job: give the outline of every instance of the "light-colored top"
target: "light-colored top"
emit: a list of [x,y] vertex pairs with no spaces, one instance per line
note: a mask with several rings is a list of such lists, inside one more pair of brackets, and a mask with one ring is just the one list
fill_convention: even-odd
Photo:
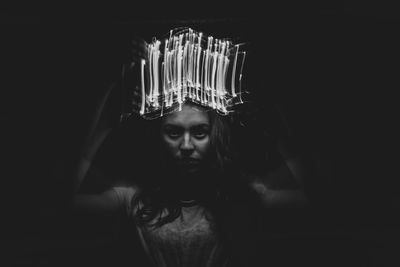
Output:
[[[182,213],[178,218],[171,222],[156,228],[142,227],[137,227],[138,235],[140,236],[143,247],[152,262],[155,266],[164,267],[170,266],[177,267],[216,267],[227,266],[227,256],[224,252],[222,246],[216,235],[211,217],[202,206],[182,207]],[[136,191],[133,187],[114,187],[119,203],[129,217],[134,220],[136,215],[131,203]]]

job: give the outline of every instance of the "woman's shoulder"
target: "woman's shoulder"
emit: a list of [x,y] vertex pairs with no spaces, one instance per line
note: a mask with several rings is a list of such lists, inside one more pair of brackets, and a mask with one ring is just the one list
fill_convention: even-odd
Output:
[[250,174],[242,172],[241,174],[242,180],[244,180],[249,187],[251,189],[259,194],[265,194],[268,188],[267,183],[260,175]]
[[248,183],[253,191],[256,192],[263,202],[264,206],[269,207],[305,207],[308,203],[308,199],[303,190],[299,189],[275,189],[262,177],[253,176]]
[[271,204],[271,199],[274,192],[274,190],[271,190],[271,188],[265,178],[259,175],[249,174],[243,174],[246,181],[251,191],[252,191],[261,199],[264,204]]
[[123,205],[129,205],[131,202],[132,198],[136,196],[140,190],[139,186],[136,185],[131,183],[124,182],[120,182],[111,187],[112,192],[113,191],[117,198],[119,203]]

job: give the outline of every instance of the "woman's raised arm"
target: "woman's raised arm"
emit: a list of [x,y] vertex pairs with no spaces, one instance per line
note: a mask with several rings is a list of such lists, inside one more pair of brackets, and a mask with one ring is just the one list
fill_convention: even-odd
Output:
[[[86,176],[92,164],[94,158],[97,152],[111,131],[119,125],[121,121],[132,113],[134,108],[137,107],[141,100],[140,95],[136,94],[131,95],[123,88],[121,84],[114,84],[103,91],[98,101],[89,126],[83,148],[80,153],[79,160],[73,175],[74,207],[95,210],[105,210],[109,211],[117,208],[115,190],[110,190],[100,194],[94,195],[83,195],[79,193],[79,189]],[[140,40],[133,40],[132,62],[139,62],[141,59],[145,58],[146,48],[144,41]],[[124,75],[130,71],[135,71],[137,66],[133,63],[123,67]],[[134,84],[138,84],[140,81],[134,80]]]
[[78,160],[72,176],[73,182],[73,190],[72,209],[79,211],[103,212],[107,213],[117,211],[119,206],[117,197],[115,191],[111,189],[99,194],[83,194],[79,192],[82,183],[87,175],[95,156],[107,137],[118,124],[119,120],[119,110],[115,103],[110,100],[115,100],[111,96],[116,93],[117,88],[113,85],[108,88],[104,91],[99,99],[90,123],[85,140],[84,145],[79,154]]
[[[290,148],[288,148],[286,144],[281,141],[277,143],[278,152],[282,160],[282,161],[277,168],[270,172],[264,177],[258,177],[253,179],[252,186],[255,191],[259,194],[266,207],[305,207],[309,202],[307,195],[305,194],[304,185],[305,167],[300,157],[295,153],[290,153]],[[270,185],[268,181],[273,181],[273,183],[279,186]]]

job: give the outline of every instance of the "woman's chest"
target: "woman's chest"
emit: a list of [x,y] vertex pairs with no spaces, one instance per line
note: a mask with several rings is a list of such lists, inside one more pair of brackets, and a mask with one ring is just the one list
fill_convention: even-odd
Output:
[[210,216],[201,208],[196,206],[196,207],[183,208],[180,216],[171,222],[155,228],[140,228],[140,230],[147,241],[152,243],[165,245],[166,244],[177,246],[190,246],[203,244],[212,244],[217,242],[215,229],[214,228],[214,223]]

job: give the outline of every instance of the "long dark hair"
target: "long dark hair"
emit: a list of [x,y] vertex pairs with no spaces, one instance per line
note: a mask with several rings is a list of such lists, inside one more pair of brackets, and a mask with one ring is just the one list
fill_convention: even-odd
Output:
[[[237,155],[231,133],[234,120],[229,116],[223,116],[212,110],[208,111],[211,126],[210,133],[210,138],[211,152],[208,158],[207,166],[207,170],[204,174],[206,179],[209,184],[204,192],[204,197],[202,203],[211,213],[215,217],[226,217],[222,215],[229,210],[228,206],[249,201],[249,197],[252,193],[248,185],[248,181],[245,176],[241,175],[240,164],[236,163]],[[132,200],[132,206],[135,210],[136,217],[136,221],[139,225],[157,227],[161,226],[176,219],[180,214],[181,210],[181,206],[168,181],[169,176],[175,171],[167,168],[162,163],[161,142],[161,137],[156,135],[161,132],[161,119],[146,122],[149,133],[147,137],[152,140],[149,144],[151,153],[148,154],[149,159],[155,167],[153,172],[146,175],[145,180],[141,181],[141,189],[136,196]],[[163,210],[166,210],[165,216],[161,216]]]

